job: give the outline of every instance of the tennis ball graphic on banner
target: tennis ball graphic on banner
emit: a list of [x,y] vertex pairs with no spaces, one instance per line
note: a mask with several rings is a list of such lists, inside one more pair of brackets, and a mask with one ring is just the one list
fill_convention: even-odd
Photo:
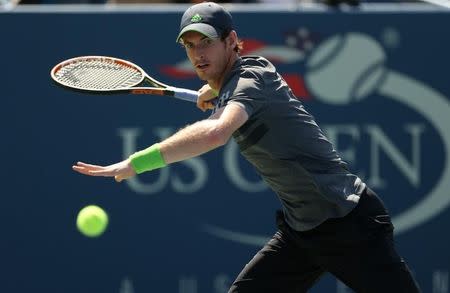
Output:
[[371,94],[381,83],[386,71],[383,65],[386,58],[383,48],[374,40],[368,36],[358,33],[349,33],[344,35],[336,35],[324,41],[312,54],[309,58],[306,65],[308,70],[305,76],[308,87],[317,98],[322,101],[327,103],[339,105],[345,105],[352,101],[360,100]]
[[95,205],[89,205],[80,210],[77,217],[76,221],[76,225],[79,231],[84,235],[90,237],[97,237],[101,235],[106,229],[108,225],[108,221],[109,221],[107,213],[101,208]]

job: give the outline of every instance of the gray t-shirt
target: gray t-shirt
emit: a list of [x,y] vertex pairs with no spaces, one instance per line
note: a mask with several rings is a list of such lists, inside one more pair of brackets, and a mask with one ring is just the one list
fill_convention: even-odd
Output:
[[229,74],[225,78],[215,110],[231,103],[236,103],[245,109],[249,117],[248,121],[234,133],[233,137],[239,146],[241,153],[255,168],[265,181],[278,196],[282,204],[287,223],[294,229],[300,231],[310,230],[329,218],[343,217],[354,208],[365,185],[357,176],[349,172],[346,163],[340,158],[315,121],[313,116],[307,112],[302,104],[293,94],[291,90],[272,64],[266,58],[255,56],[246,56],[237,60]]

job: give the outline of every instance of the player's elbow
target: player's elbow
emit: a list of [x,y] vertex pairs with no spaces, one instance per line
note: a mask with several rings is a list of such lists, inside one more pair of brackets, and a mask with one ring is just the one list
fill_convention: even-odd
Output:
[[210,133],[209,138],[210,145],[214,147],[219,147],[225,145],[229,140],[231,136],[231,134],[227,129],[223,127],[217,126],[218,127],[214,127]]

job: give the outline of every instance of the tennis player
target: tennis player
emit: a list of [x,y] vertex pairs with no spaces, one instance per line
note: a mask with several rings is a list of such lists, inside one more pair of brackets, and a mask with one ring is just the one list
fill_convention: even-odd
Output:
[[114,177],[119,181],[144,172],[162,168],[166,165],[200,155],[224,145],[232,136],[237,143],[243,156],[252,164],[281,201],[282,207],[276,218],[278,230],[273,237],[244,268],[230,288],[231,293],[294,293],[306,292],[325,272],[329,272],[356,292],[373,293],[419,292],[419,288],[404,261],[396,251],[393,238],[393,226],[387,210],[377,195],[359,178],[348,170],[347,164],[341,159],[314,119],[307,111],[269,61],[260,56],[240,57],[242,44],[233,28],[232,16],[221,6],[210,1],[192,6],[186,10],[182,17],[177,41],[183,45],[188,57],[200,79],[207,83],[199,91],[198,107],[203,110],[212,109],[212,114],[209,118],[187,126],[168,138],[132,155],[127,159],[111,166],[97,166],[80,162],[72,169],[86,175]]

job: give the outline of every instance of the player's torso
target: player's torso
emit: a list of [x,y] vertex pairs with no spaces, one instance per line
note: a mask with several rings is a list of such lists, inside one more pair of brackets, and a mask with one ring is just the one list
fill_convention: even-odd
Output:
[[[360,192],[356,183],[360,179],[348,171],[345,164],[340,158],[315,121],[313,116],[308,113],[302,104],[294,95],[280,75],[270,66],[267,71],[258,67],[256,77],[261,81],[248,83],[256,90],[250,89],[248,97],[242,97],[245,90],[238,91],[236,100],[246,103],[248,98],[251,110],[251,114],[248,121],[232,135],[238,145],[243,156],[252,164],[267,183],[279,196],[288,214],[290,225],[300,230],[308,229],[329,217],[338,217],[347,213],[356,204],[346,200],[354,193]],[[232,85],[224,88],[224,104],[234,99]],[[235,82],[240,79],[236,76],[230,80]],[[244,78],[249,78],[250,74],[246,72]],[[251,70],[251,65],[246,67],[247,71]]]

